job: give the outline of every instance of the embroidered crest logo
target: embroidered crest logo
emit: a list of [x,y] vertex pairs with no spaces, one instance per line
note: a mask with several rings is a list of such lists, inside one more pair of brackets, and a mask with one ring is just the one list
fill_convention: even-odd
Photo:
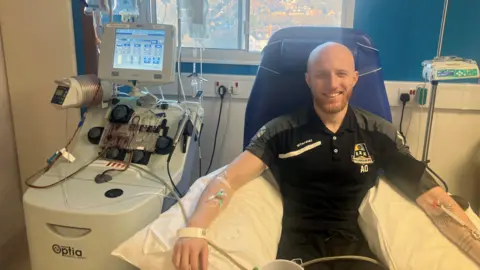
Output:
[[369,153],[365,143],[359,143],[361,144],[356,144],[354,147],[354,152],[352,156],[352,161],[357,164],[361,164],[363,165],[368,164],[372,164],[374,163],[372,158]]

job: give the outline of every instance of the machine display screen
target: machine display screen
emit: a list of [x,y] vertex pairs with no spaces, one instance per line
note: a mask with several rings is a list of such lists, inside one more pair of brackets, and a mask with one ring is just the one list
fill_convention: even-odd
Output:
[[164,55],[165,30],[126,29],[116,29],[114,60],[113,67],[117,69],[149,70],[162,71],[163,67]]
[[51,103],[59,105],[63,105],[64,102],[69,90],[69,87],[59,85],[57,88],[51,101]]
[[465,77],[474,77],[478,76],[478,74],[477,69],[444,69],[446,70],[441,70],[437,72],[437,77],[460,77],[458,78]]
[[63,95],[65,91],[63,88],[57,88],[56,92],[55,93],[56,96],[63,96]]

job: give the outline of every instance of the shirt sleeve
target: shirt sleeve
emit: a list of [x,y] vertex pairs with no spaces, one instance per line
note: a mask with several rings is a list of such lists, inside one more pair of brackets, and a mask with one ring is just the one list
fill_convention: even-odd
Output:
[[271,121],[260,129],[253,138],[250,142],[245,151],[248,151],[262,160],[267,167],[270,167],[274,162],[278,156],[278,143],[280,134],[278,127],[278,121]]
[[423,193],[438,185],[434,179],[426,170],[427,166],[424,162],[419,161],[412,156],[401,134],[395,129],[391,123],[386,123],[383,132],[379,132],[377,140],[379,149],[377,158],[387,180],[395,186],[408,197],[414,201]]

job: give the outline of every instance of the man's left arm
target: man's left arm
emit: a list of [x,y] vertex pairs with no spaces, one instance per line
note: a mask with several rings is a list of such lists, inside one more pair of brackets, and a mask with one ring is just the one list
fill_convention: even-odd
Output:
[[480,266],[480,235],[478,235],[478,231],[465,212],[446,192],[439,187],[435,187],[421,194],[416,200],[417,203],[430,218],[440,231],[449,239],[474,260]]
[[411,155],[400,134],[395,131],[395,134],[379,135],[383,138],[376,142],[381,142],[378,160],[388,180],[401,190],[404,194],[417,203],[420,207],[430,218],[439,230],[478,264],[480,265],[480,239],[477,238],[474,232],[478,232],[475,226],[468,217],[463,209],[454,201],[452,197],[443,190],[426,170],[426,164],[417,160]]

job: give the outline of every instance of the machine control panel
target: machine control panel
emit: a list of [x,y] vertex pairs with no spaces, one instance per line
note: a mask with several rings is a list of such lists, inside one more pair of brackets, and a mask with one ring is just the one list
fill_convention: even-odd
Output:
[[[150,110],[139,113],[129,106],[124,104],[117,104],[111,111],[108,116],[108,124],[104,127],[93,127],[88,132],[88,139],[90,143],[98,145],[106,150],[106,158],[112,160],[124,161],[130,158],[132,163],[148,165],[150,159],[152,154],[167,155],[172,151],[173,145],[173,139],[168,136],[169,129],[168,125],[168,121],[165,117],[165,113],[155,113]],[[188,132],[183,134],[185,138],[191,135]],[[127,153],[131,153],[131,157],[127,158]]]

